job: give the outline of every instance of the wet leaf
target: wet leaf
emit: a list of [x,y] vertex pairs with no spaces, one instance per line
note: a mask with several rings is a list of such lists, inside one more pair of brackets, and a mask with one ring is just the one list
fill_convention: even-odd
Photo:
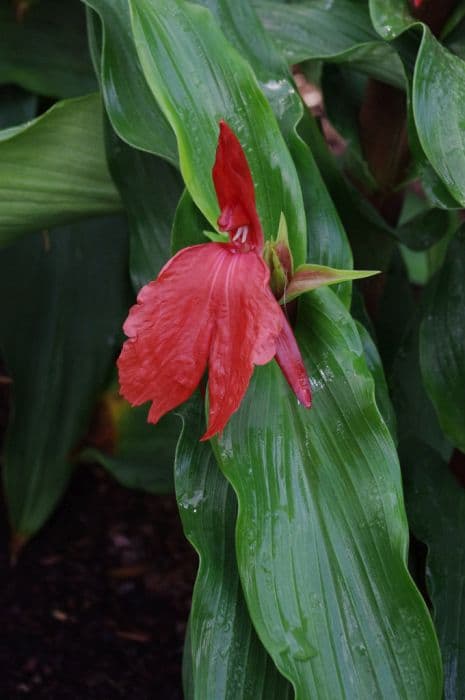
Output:
[[161,158],[129,146],[117,136],[109,124],[107,130],[107,150],[109,167],[127,213],[130,236],[130,259],[129,263],[131,278],[136,291],[156,277],[162,267],[170,258],[171,238],[171,231],[177,206],[183,190],[182,180],[178,172],[167,162]]
[[278,227],[280,214],[284,211],[292,236],[291,244],[297,263],[305,260],[306,231],[301,192],[295,168],[270,107],[259,87],[250,67],[227,41],[209,12],[205,8],[175,0],[161,0],[155,9],[147,0],[131,0],[130,4],[135,42],[146,80],[177,137],[182,175],[193,200],[212,225],[216,227],[219,210],[212,182],[205,174],[210,174],[215,155],[220,118],[226,120],[237,134],[246,153],[256,186],[257,206],[266,237],[274,236]]
[[5,1],[0,4],[0,34],[2,38],[0,45],[0,83],[15,83],[29,90],[43,95],[64,98],[84,95],[96,89],[96,82],[88,50],[84,8],[79,0],[42,0],[31,5],[20,22],[17,18],[13,2]]
[[465,452],[465,315],[463,302],[465,291],[465,228],[463,225],[449,245],[445,262],[437,277],[431,283],[426,300],[420,335],[420,352],[422,373],[426,388],[436,410],[439,421],[443,430],[455,446]]
[[439,650],[425,604],[412,582],[406,567],[408,532],[402,497],[399,467],[393,441],[375,406],[373,381],[367,370],[357,328],[331,290],[318,290],[304,297],[300,311],[297,338],[313,382],[314,403],[310,412],[297,405],[274,363],[255,370],[252,385],[238,413],[233,418],[214,448],[221,467],[237,493],[239,505],[236,542],[239,569],[248,607],[259,635],[281,672],[293,682],[297,698],[320,697],[407,697],[416,695],[437,700],[442,688]]
[[189,624],[189,639],[185,651],[189,661],[193,697],[204,698],[250,700],[284,700],[293,696],[288,683],[279,673],[256,635],[251,622],[242,592],[235,556],[234,540],[237,505],[234,493],[218,467],[209,443],[200,443],[199,439],[205,430],[203,402],[197,394],[182,410],[184,426],[176,454],[176,495],[185,534],[199,555],[199,569],[194,589]]
[[12,377],[12,409],[4,449],[4,486],[13,531],[25,538],[33,535],[50,515],[67,485],[72,469],[72,453],[87,428],[95,401],[107,379],[120,343],[120,328],[128,305],[127,256],[127,236],[124,222],[116,218],[93,220],[60,228],[44,236],[39,233],[28,237],[0,252],[0,341],[7,368]]
[[121,210],[120,199],[108,171],[104,149],[101,104],[98,94],[56,103],[49,111],[27,124],[0,131],[0,245],[10,242],[25,233],[80,219]]
[[465,626],[465,570],[463,552],[463,524],[465,520],[465,495],[462,487],[453,476],[439,454],[420,442],[410,441],[403,446],[401,453],[405,482],[406,496],[409,518],[415,536],[428,546],[426,574],[427,584],[434,610],[434,619],[441,648],[444,668],[444,700],[455,700],[460,697],[465,684],[464,668],[465,646],[464,632]]
[[173,132],[152,94],[143,74],[132,35],[129,8],[127,0],[84,0],[87,6],[96,12],[88,10],[89,42],[105,105],[110,121],[117,134],[125,141],[136,148],[159,155],[174,165],[178,163],[176,143]]

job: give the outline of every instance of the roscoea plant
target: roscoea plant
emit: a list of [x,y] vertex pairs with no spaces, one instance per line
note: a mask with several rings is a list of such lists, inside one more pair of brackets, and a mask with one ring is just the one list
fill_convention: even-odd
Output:
[[[462,3],[452,0],[304,0],[297,2],[248,0],[19,0],[0,7],[0,337],[2,352],[0,383],[10,399],[0,412],[9,418],[2,451],[4,491],[11,525],[13,559],[53,512],[78,462],[96,460],[122,484],[154,493],[174,493],[184,530],[200,559],[184,653],[185,696],[196,700],[400,698],[410,700],[456,700],[465,686],[463,512],[465,432],[465,234],[462,221],[465,204],[465,22]],[[383,272],[368,280],[352,266]],[[415,535],[408,555],[409,528]]]

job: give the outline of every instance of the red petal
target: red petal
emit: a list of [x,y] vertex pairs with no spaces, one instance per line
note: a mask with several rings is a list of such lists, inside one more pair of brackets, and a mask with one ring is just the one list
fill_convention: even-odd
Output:
[[124,345],[118,363],[121,392],[131,403],[137,405],[149,400],[153,401],[148,420],[155,422],[165,413],[186,400],[196,388],[208,364],[210,405],[208,430],[203,439],[207,439],[223,429],[231,415],[238,408],[249,383],[255,364],[264,364],[273,358],[284,317],[268,286],[269,272],[263,260],[255,252],[239,253],[230,245],[210,243],[183,249],[165,266],[156,280],[143,287],[138,297],[138,302],[131,310],[124,329],[129,338]]
[[283,313],[284,323],[278,339],[276,355],[276,360],[288,383],[294,392],[299,402],[309,409],[311,405],[311,390],[309,380],[292,328]]
[[284,319],[281,309],[268,288],[269,272],[263,260],[255,253],[233,253],[225,263],[216,300],[216,314],[218,321],[213,332],[209,358],[209,422],[208,429],[202,439],[205,440],[223,430],[231,415],[237,410],[246,391],[255,365],[267,364],[275,355],[277,341]]
[[210,289],[218,255],[216,247],[209,243],[182,250],[166,264],[156,280],[143,287],[138,296],[137,303],[131,309],[123,329],[130,339],[124,344],[118,363],[121,394],[135,406],[150,400],[154,401],[149,413],[149,421],[156,423],[161,416],[187,399],[196,388],[206,368],[213,325],[213,319],[209,302]]
[[233,131],[225,122],[221,121],[216,157],[212,172],[214,184],[221,212],[218,222],[220,230],[231,232],[231,240],[238,228],[248,226],[248,235],[247,242],[249,246],[257,248],[260,253],[263,246],[263,234],[256,209],[254,185],[248,163],[240,143]]

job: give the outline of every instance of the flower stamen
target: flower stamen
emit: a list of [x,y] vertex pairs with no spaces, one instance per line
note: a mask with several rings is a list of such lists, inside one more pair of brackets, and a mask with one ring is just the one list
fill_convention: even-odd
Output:
[[249,231],[249,227],[246,225],[238,228],[235,234],[232,239],[233,242],[237,242],[239,241],[243,243],[245,243],[246,242]]

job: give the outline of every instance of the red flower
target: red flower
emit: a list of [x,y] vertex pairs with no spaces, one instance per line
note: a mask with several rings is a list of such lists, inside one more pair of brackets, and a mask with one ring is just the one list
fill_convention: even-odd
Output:
[[229,243],[207,243],[183,249],[165,265],[156,280],[143,287],[124,325],[124,331],[129,338],[125,343],[118,361],[121,394],[135,406],[152,400],[148,421],[156,423],[160,417],[186,400],[195,391],[208,365],[209,420],[204,440],[223,430],[231,415],[237,410],[250,382],[254,365],[267,364],[274,356],[301,403],[309,408],[311,401],[309,381],[292,331],[284,314],[269,288],[269,270],[261,256],[264,243],[263,235],[255,204],[254,186],[247,161],[237,138],[225,122],[221,122],[213,179],[221,211],[218,227],[229,234]]

